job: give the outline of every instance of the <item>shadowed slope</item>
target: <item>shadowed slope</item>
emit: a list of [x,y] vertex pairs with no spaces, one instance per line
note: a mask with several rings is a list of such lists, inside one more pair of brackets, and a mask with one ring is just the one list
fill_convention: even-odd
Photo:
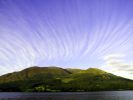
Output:
[[12,81],[23,80],[33,77],[37,75],[41,75],[39,74],[43,75],[47,75],[55,77],[63,77],[68,75],[72,73],[70,72],[65,69],[57,67],[52,66],[50,67],[41,67],[33,66],[35,67],[31,67],[18,72],[11,73],[4,75],[0,77],[0,82],[7,82]]

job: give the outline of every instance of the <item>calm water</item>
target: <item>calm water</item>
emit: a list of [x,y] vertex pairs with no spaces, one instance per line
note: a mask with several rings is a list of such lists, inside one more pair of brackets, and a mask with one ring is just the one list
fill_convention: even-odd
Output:
[[69,92],[63,93],[65,92],[59,93],[6,93],[6,92],[4,93],[0,93],[0,100],[133,100],[133,91],[107,91],[105,92],[75,92],[77,93],[73,92]]

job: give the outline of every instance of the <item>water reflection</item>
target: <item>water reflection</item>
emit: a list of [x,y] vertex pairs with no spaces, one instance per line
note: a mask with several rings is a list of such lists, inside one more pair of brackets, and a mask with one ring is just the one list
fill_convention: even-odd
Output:
[[121,91],[117,92],[113,91],[115,92],[96,92],[80,93],[0,93],[0,100],[133,100],[133,91]]

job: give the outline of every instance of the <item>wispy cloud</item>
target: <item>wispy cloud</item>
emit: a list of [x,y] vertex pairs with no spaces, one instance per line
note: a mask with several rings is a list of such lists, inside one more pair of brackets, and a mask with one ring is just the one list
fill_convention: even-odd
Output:
[[[124,55],[131,55],[130,62],[133,60],[133,1],[131,0],[68,0],[9,0],[0,0],[0,75],[6,73],[23,69],[33,65],[44,66],[54,65],[57,66],[69,66],[71,67],[75,66],[81,68],[87,68],[93,66],[100,66],[104,62],[100,58],[106,55],[104,58],[106,67],[110,67],[109,71],[113,69],[118,70],[122,70],[132,73],[132,71],[127,71],[132,68],[132,64],[127,63],[124,59]],[[114,52],[123,54],[110,54]]]
[[133,74],[132,76],[133,70],[133,64],[130,64],[126,62],[124,57],[126,56],[122,54],[110,54],[103,57],[103,58],[105,62],[105,65],[103,67],[106,69],[108,69],[108,71],[117,75],[132,79],[133,79]]

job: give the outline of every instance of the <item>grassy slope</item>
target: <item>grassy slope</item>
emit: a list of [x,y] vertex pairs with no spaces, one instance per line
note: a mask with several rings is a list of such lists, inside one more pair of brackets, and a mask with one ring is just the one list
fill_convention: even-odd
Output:
[[12,81],[23,80],[36,76],[41,74],[42,75],[48,75],[56,77],[62,77],[66,76],[72,72],[70,72],[64,69],[57,67],[30,67],[32,68],[28,68],[21,71],[7,74],[0,77],[0,82],[8,82]]
[[[24,91],[29,88],[33,88],[38,85],[47,85],[49,88],[57,90],[66,91],[87,91],[106,90],[119,90],[123,89],[124,90],[133,89],[133,80],[131,80],[120,77],[114,75],[101,70],[96,68],[90,68],[86,70],[74,69],[65,69],[57,67],[30,67],[32,68],[28,68],[19,72],[16,72],[0,76],[0,83],[4,83],[1,85],[0,84],[0,89],[6,87],[6,89],[2,89],[2,91],[9,91],[7,90],[13,91]],[[14,87],[12,86],[15,86],[16,90],[14,90]],[[18,88],[19,86],[19,90]]]
[[70,75],[70,79],[66,79],[69,81],[66,81],[72,85],[72,88],[85,89],[86,91],[95,90],[115,90],[126,89],[130,89],[132,88],[133,90],[133,81],[131,80],[116,76],[112,74],[106,72],[99,69],[93,68],[89,68],[89,69],[81,71],[78,73],[77,73]]

